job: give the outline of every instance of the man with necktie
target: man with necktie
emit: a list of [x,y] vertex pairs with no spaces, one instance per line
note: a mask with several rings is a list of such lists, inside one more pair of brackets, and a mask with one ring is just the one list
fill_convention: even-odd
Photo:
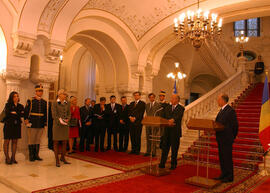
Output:
[[[149,116],[160,116],[163,108],[159,103],[155,101],[155,94],[153,93],[151,93],[148,95],[149,103],[146,104],[146,115]],[[146,127],[146,134],[147,150],[144,156],[150,156],[151,148],[152,150],[151,145],[150,136],[154,134],[157,135],[159,128],[156,128]],[[156,154],[156,143],[154,143],[153,151],[153,155],[151,156],[155,156]],[[154,133],[151,132],[153,131]]]
[[122,96],[121,99],[121,107],[120,114],[119,137],[119,151],[122,152],[126,152],[128,147],[129,139],[129,121],[128,112],[129,106],[127,104],[127,100],[126,96]]
[[111,137],[113,134],[113,146],[115,151],[118,151],[117,138],[118,138],[117,133],[118,135],[119,119],[119,115],[121,107],[117,102],[116,104],[116,98],[113,94],[110,98],[110,103],[105,106],[105,111],[107,119],[107,149],[105,150],[111,150]]
[[221,175],[218,177],[214,179],[219,180],[223,182],[232,182],[234,178],[233,172],[233,168],[232,151],[234,139],[236,138],[238,131],[238,123],[236,113],[234,109],[228,104],[229,99],[228,95],[224,94],[220,94],[222,95],[219,95],[217,100],[218,104],[221,108],[216,118],[216,122],[218,122],[224,125],[224,130],[216,132],[216,140],[218,144],[219,156],[220,165],[221,171]]
[[104,97],[100,97],[100,102],[99,104],[95,104],[93,112],[94,114],[94,121],[95,143],[95,152],[98,152],[99,147],[101,152],[105,152],[104,146],[104,142],[106,130],[106,121],[105,108],[106,98]]
[[174,93],[171,97],[171,104],[166,107],[163,113],[163,117],[169,121],[170,127],[166,127],[164,131],[163,137],[162,148],[162,153],[161,160],[159,166],[161,168],[165,168],[165,166],[170,148],[171,148],[171,168],[169,169],[174,170],[177,166],[177,159],[178,151],[180,143],[180,138],[182,135],[182,130],[181,126],[182,122],[182,118],[184,113],[185,108],[179,104],[180,100],[180,96]]
[[138,90],[137,92],[134,92],[133,95],[135,100],[134,101],[130,103],[129,117],[130,121],[130,134],[132,149],[130,153],[130,154],[134,154],[138,155],[140,154],[141,144],[142,122],[141,124],[145,110],[145,102],[144,102],[140,100],[141,96],[141,94]]
[[94,133],[92,125],[93,114],[93,110],[90,106],[91,100],[92,99],[89,98],[85,99],[85,104],[84,106],[80,108],[80,113],[82,124],[82,126],[80,134],[80,150],[82,153],[85,149],[85,145],[86,147],[86,151],[90,151],[90,139],[93,135],[94,137]]

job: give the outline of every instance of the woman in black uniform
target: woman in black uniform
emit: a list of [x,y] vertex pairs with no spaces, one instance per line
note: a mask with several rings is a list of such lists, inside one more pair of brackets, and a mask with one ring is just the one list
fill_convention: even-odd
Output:
[[[24,113],[24,107],[19,102],[19,96],[17,92],[14,91],[10,93],[8,100],[5,106],[5,113],[6,115],[4,121],[4,130],[3,128],[4,134],[4,152],[6,159],[6,164],[10,164],[14,163],[17,164],[15,157],[17,146],[17,140],[21,138],[21,122],[22,124],[21,118],[23,117]],[[10,159],[9,155],[9,145],[10,139],[12,142],[12,155]]]

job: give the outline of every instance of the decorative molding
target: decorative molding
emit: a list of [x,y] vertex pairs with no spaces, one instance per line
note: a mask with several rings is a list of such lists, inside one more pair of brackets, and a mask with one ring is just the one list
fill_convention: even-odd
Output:
[[1,74],[3,79],[8,80],[16,80],[20,81],[21,80],[25,80],[29,78],[29,72],[25,71],[11,70],[7,70],[9,71],[6,71]]
[[52,63],[54,63],[59,62],[59,58],[62,53],[65,46],[64,44],[55,43],[51,42],[50,42],[46,45],[45,58],[46,56],[46,61]]
[[58,14],[64,6],[69,0],[50,0],[49,2],[43,11],[39,21],[38,27],[38,31],[46,32],[49,34],[53,26],[55,20]]
[[39,74],[38,77],[38,81],[37,82],[49,83],[53,83],[57,81],[58,79],[58,75],[54,75],[44,74]]
[[153,4],[152,10],[148,10],[148,11],[141,15],[137,14],[136,10],[132,10],[132,7],[128,7],[128,1],[123,1],[120,4],[119,1],[107,0],[90,0],[83,9],[97,9],[106,11],[116,16],[126,24],[131,30],[134,34],[138,41],[147,31],[148,31],[155,25],[163,19],[176,12],[188,4],[192,4],[196,1],[192,0],[183,0],[179,1],[175,0],[167,0],[167,3],[161,2]]
[[37,39],[34,36],[30,35],[26,34],[28,35],[18,32],[17,32],[12,35],[13,41],[13,47],[14,53],[12,53],[16,56],[25,58],[27,57],[29,53],[32,49],[34,42]]

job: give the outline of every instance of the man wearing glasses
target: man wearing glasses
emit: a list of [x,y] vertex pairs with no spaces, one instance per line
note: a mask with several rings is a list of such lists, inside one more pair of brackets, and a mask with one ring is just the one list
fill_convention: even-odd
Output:
[[47,124],[47,101],[43,99],[42,100],[43,91],[43,87],[41,84],[35,86],[35,96],[30,99],[28,99],[25,108],[25,118],[24,116],[26,126],[28,127],[28,140],[29,156],[29,160],[32,161],[39,160],[37,161],[41,161],[43,160],[39,157],[39,153],[41,138],[44,128]]

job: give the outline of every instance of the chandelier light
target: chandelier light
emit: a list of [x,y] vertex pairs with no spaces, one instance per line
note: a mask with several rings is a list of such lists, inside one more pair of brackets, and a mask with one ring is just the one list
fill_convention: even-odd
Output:
[[198,1],[198,8],[196,12],[192,11],[188,11],[187,13],[183,13],[179,15],[179,17],[174,19],[174,32],[180,40],[188,39],[192,44],[195,48],[200,48],[203,43],[206,39],[212,39],[216,37],[220,36],[221,32],[222,23],[222,19],[221,17],[218,21],[218,15],[214,13],[210,14],[209,10],[204,12],[200,9],[199,4],[199,0]]
[[179,64],[177,61],[175,64],[175,71],[173,72],[169,72],[171,73],[167,74],[167,78],[171,78],[175,80],[176,78],[176,80],[180,80],[186,78],[186,74],[182,73],[179,68]]
[[244,31],[241,31],[240,34],[240,36],[235,38],[236,43],[239,43],[240,44],[240,48],[241,56],[245,55],[244,54],[244,48],[243,44],[248,42],[249,41],[249,37],[246,37]]

